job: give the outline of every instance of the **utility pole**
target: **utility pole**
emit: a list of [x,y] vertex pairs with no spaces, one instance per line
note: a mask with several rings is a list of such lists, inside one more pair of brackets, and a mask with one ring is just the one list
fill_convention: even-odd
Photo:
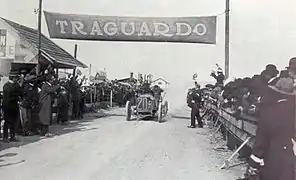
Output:
[[38,54],[37,59],[38,57],[37,61],[36,74],[38,77],[40,69],[41,55],[41,40],[42,34],[41,29],[42,25],[41,27],[42,19],[42,0],[39,0],[38,18]]
[[230,67],[229,58],[230,60],[229,55],[230,50],[229,45],[229,38],[230,40],[229,36],[230,32],[229,31],[230,27],[229,29],[230,19],[230,0],[226,0],[226,4],[225,17],[225,78],[227,79],[229,76],[230,70],[229,65]]
[[89,80],[91,80],[91,71],[92,65],[90,63],[89,68]]
[[[77,52],[78,46],[79,45],[75,44],[74,49],[74,57],[76,60],[77,56]],[[73,72],[73,76],[77,75],[76,74],[76,67],[74,67]]]

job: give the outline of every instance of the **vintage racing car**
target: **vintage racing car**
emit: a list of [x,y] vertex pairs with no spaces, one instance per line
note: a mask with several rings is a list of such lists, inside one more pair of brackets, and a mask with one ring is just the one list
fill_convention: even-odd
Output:
[[131,102],[127,100],[126,107],[126,120],[129,121],[135,118],[138,120],[146,118],[157,118],[158,122],[162,122],[164,117],[167,115],[168,111],[168,103],[166,100],[164,101],[165,92],[163,96],[161,96],[159,100],[157,99],[151,94],[145,93],[147,94],[142,94],[137,97],[135,106],[132,106]]

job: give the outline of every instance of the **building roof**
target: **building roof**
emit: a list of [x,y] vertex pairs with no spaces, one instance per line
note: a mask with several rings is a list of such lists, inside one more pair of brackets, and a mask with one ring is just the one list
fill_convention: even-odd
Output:
[[159,78],[155,80],[154,79],[153,83],[160,80],[166,82],[164,83],[168,84],[170,83],[162,78]]
[[128,78],[122,78],[124,79],[119,79],[118,82],[129,82],[131,80],[135,82],[137,82],[137,79],[133,78],[132,79]]
[[[57,64],[65,65],[74,67],[78,67],[87,68],[87,66],[73,57],[73,56],[56,44],[44,35],[42,33],[41,40],[41,46],[42,56],[45,56],[48,60]],[[32,45],[37,48],[38,46],[38,31],[35,29],[30,28],[9,20],[0,17],[0,19],[4,20],[7,24],[17,31],[19,36],[24,39],[25,39]]]

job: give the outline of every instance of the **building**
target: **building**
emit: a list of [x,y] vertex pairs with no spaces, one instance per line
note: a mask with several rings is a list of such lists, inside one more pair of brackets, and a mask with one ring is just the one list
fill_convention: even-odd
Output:
[[134,78],[134,74],[132,73],[130,73],[130,77],[124,78],[117,80],[119,82],[123,83],[136,84],[138,80]]
[[163,89],[167,89],[169,85],[169,82],[163,79],[163,78],[159,78],[157,79],[151,82],[153,83],[151,84],[152,86],[157,85],[161,87]]
[[[0,74],[7,77],[10,71],[17,71],[21,69],[23,70],[25,69],[29,70],[33,68],[37,65],[38,59],[38,32],[37,30],[0,17]],[[79,67],[86,68],[87,66],[73,57],[73,56],[42,34],[41,39],[41,58],[40,63],[41,67],[47,67],[50,63],[54,68],[70,69],[74,69],[75,67]],[[0,89],[2,89],[1,84],[0,85]]]
[[108,81],[107,77],[107,73],[104,71],[99,71],[101,72],[97,72],[95,76],[94,75],[93,79],[90,79],[90,81],[96,84],[98,84],[103,83]]
[[[3,18],[0,18],[0,60],[6,62],[11,62],[11,69],[27,68],[37,65],[38,45],[38,31]],[[72,69],[76,67],[81,67],[86,68],[87,66],[73,57],[73,56],[42,34],[41,39],[41,61],[40,63],[44,66],[51,64],[57,68],[61,68]]]

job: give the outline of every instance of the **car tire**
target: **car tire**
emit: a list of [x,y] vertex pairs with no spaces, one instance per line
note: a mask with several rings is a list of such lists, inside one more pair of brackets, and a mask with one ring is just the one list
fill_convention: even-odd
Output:
[[163,107],[161,101],[158,105],[158,122],[162,123],[160,122],[162,122],[163,112],[162,114],[163,108],[162,110]]
[[168,103],[169,102],[165,101],[164,108],[164,115],[165,117],[168,113]]
[[129,121],[131,120],[132,110],[130,101],[127,101],[126,106],[126,120]]

